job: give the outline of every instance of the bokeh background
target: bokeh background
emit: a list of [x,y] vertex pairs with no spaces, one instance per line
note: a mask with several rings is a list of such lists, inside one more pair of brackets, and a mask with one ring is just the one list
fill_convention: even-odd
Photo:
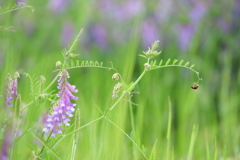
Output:
[[[239,123],[240,103],[240,61],[240,0],[220,0],[216,1],[208,0],[107,0],[28,0],[22,2],[34,6],[36,10],[33,14],[28,8],[1,15],[0,20],[0,26],[14,26],[15,32],[0,30],[0,82],[2,88],[6,74],[18,71],[21,75],[19,82],[19,92],[22,96],[23,105],[30,102],[29,93],[29,79],[22,73],[26,73],[37,76],[44,75],[46,79],[46,87],[56,74],[52,72],[55,68],[55,61],[63,60],[62,50],[70,44],[81,28],[85,29],[74,53],[79,54],[78,60],[85,60],[102,61],[105,66],[110,66],[109,61],[111,61],[127,83],[136,80],[144,68],[145,60],[137,55],[148,48],[156,39],[160,40],[159,49],[163,53],[155,60],[182,59],[193,64],[203,80],[199,82],[199,89],[193,90],[189,87],[198,80],[195,73],[183,68],[166,68],[152,71],[147,73],[134,90],[140,92],[132,97],[132,102],[138,104],[138,106],[133,105],[135,128],[135,133],[147,149],[148,157],[156,139],[157,141],[155,158],[164,159],[166,151],[168,114],[169,110],[168,100],[169,96],[172,104],[172,119],[171,146],[175,159],[186,159],[189,147],[193,124],[199,125],[198,133],[194,147],[193,155],[194,159],[212,159],[217,148],[218,158],[239,158],[240,148],[240,127]],[[142,159],[141,155],[134,148],[129,140],[114,126],[103,120],[81,130],[77,157],[83,159]],[[110,79],[114,72],[106,70],[91,68],[85,68],[68,71],[71,76],[70,81],[79,89],[77,106],[81,111],[81,124],[85,124],[101,115],[98,108],[105,110],[111,98],[112,89],[115,83]],[[130,123],[129,105],[128,101],[123,101],[112,113],[112,120],[122,128],[129,135],[133,129]],[[45,102],[37,111],[36,121],[43,112],[50,106],[50,102]],[[67,140],[59,145],[59,152],[64,151],[66,146],[71,146]],[[0,0],[0,6],[11,4],[17,2],[12,0]],[[24,146],[24,152],[31,155],[31,148]],[[56,83],[49,91],[53,90],[57,92]],[[64,153],[60,153],[61,157],[68,157]],[[37,150],[41,146],[35,145],[34,149]],[[30,137],[28,143],[33,144]]]

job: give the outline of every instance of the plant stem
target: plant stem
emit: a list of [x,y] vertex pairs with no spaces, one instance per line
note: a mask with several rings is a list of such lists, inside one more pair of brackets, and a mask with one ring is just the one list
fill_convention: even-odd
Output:
[[146,72],[146,71],[145,69],[142,73],[134,83],[125,91],[124,90],[122,94],[118,99],[109,110],[111,110],[109,111],[113,110],[120,101],[124,96],[125,94],[131,91],[142,78],[145,74]]
[[[39,158],[43,151],[45,147],[44,144],[43,146],[39,153],[37,157]],[[50,138],[52,134],[52,132],[51,132],[48,137],[46,141],[46,144]]]
[[[54,84],[55,82],[58,78],[61,72],[60,70],[59,72],[48,86],[38,95],[41,95],[43,93],[52,86],[53,82]],[[27,106],[29,106],[35,101],[32,101],[25,106],[25,107],[20,110],[20,112],[21,112],[27,108],[29,107]]]
[[108,121],[123,133],[136,147],[142,155],[144,158],[144,159],[148,160],[148,159],[141,149],[133,139],[124,131],[116,124],[109,119],[105,117],[104,118]]
[[54,145],[54,146],[52,147],[57,146],[58,143],[64,139],[62,138],[64,138],[71,135],[80,130],[98,121],[104,118],[104,116],[102,116],[86,124],[71,132],[67,134],[62,136]]

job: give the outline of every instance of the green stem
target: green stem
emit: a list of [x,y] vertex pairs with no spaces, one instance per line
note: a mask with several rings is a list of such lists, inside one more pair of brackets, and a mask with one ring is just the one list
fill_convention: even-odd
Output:
[[65,137],[66,137],[84,128],[92,124],[92,123],[96,123],[95,122],[100,120],[105,117],[103,116],[100,117],[88,123],[83,126],[82,126],[79,128],[65,135]]
[[[60,70],[59,72],[48,86],[38,95],[41,95],[43,93],[53,85],[54,82],[55,84],[55,82],[58,78],[61,72]],[[20,112],[21,112],[27,108],[29,107],[27,106],[29,106],[35,101],[32,101],[25,106],[25,107],[20,110]]]
[[124,90],[122,94],[118,99],[109,110],[111,110],[109,111],[113,110],[120,101],[124,96],[124,95],[133,89],[136,85],[142,78],[145,74],[146,72],[146,70],[144,70],[140,76],[138,78],[132,85],[133,86],[130,86],[125,92]]
[[136,147],[142,155],[144,158],[144,159],[148,160],[148,159],[141,149],[135,141],[124,131],[116,124],[109,119],[105,117],[104,118],[108,121],[123,133]]
[[[44,144],[43,146],[37,157],[39,158],[43,151],[45,147]],[[48,142],[52,134],[52,132],[51,132],[48,137],[46,141],[46,144]]]
[[[20,4],[21,5],[23,6],[12,9],[7,10],[1,13],[0,14],[1,15],[5,14],[9,12],[16,11],[14,10],[19,10],[25,8],[30,8],[32,11],[33,13],[35,10],[35,8],[33,6],[27,5],[23,3]],[[18,4],[18,5],[19,5],[19,4]]]
[[63,71],[59,71],[58,73],[52,81],[41,93],[43,93],[52,86],[53,82],[54,84],[56,80],[57,82],[57,80],[59,77],[59,76],[62,72]]
[[181,65],[167,65],[163,66],[160,66],[155,68],[151,68],[151,70],[159,69],[160,68],[173,67],[180,67],[189,69],[197,74],[198,80],[196,83],[200,83],[198,82],[202,79],[199,77],[199,72],[198,72],[195,70],[189,67]]
[[86,127],[104,118],[104,116],[102,116],[88,123],[73,131],[67,134],[62,136],[54,145],[54,146],[58,146],[56,145],[64,139],[64,138],[73,134]]

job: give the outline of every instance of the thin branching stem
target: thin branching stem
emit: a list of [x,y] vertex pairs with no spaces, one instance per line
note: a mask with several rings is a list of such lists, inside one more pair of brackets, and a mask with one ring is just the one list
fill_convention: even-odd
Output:
[[124,90],[122,94],[118,99],[109,110],[111,110],[109,111],[113,110],[116,106],[122,99],[125,95],[125,94],[130,92],[142,78],[145,74],[146,72],[146,70],[144,70],[137,80],[125,91]]
[[[45,147],[45,145],[43,145],[42,149],[39,151],[41,152],[39,152],[37,157],[41,157],[40,156],[42,153]],[[46,141],[46,144],[48,142],[52,134],[52,130],[48,137]]]
[[198,81],[195,83],[200,83],[198,82],[202,79],[199,77],[199,72],[198,72],[195,70],[189,67],[181,65],[167,65],[163,66],[159,66],[155,68],[151,68],[151,70],[160,69],[160,68],[173,67],[179,67],[186,68],[196,73],[197,77],[198,77]]
[[35,10],[35,8],[34,7],[21,2],[19,2],[17,7],[16,5],[16,8],[14,8],[6,10],[1,13],[0,14],[1,15],[5,14],[9,12],[16,11],[14,10],[19,10],[25,8],[30,8],[32,11],[33,13]]
[[[59,72],[48,86],[38,95],[44,94],[43,93],[47,91],[45,90],[47,90],[56,82],[58,78],[61,73],[61,71],[59,71]],[[33,103],[35,102],[33,101],[32,101],[28,103],[25,107],[20,110],[20,112],[21,112],[27,108]]]
[[104,116],[102,116],[86,124],[71,132],[67,134],[62,136],[58,141],[59,142],[56,142],[54,146],[58,146],[56,145],[61,142],[64,138],[69,136],[73,134],[86,127],[104,118]]
[[106,120],[112,124],[124,134],[136,147],[145,159],[148,160],[148,159],[144,153],[142,151],[140,147],[139,149],[139,147],[135,141],[125,132],[116,124],[109,119],[105,117],[104,117]]

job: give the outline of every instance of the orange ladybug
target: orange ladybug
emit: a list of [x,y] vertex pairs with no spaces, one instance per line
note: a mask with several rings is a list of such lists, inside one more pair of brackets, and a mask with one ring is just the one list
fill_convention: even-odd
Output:
[[197,83],[196,85],[195,83],[194,85],[190,87],[193,89],[197,89],[198,87]]

